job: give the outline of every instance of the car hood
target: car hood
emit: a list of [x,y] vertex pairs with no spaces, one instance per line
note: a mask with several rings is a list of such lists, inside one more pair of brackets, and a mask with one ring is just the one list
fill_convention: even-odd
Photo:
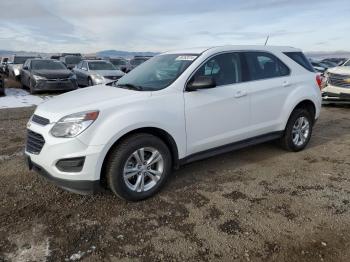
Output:
[[36,75],[44,77],[50,79],[62,79],[67,78],[73,75],[73,74],[70,70],[66,69],[58,70],[48,70],[44,69],[46,70],[33,70],[32,73],[34,75]]
[[350,75],[350,67],[348,66],[338,66],[340,67],[336,67],[328,69],[327,72],[336,74],[345,75]]
[[90,87],[76,90],[52,98],[38,106],[35,113],[43,117],[49,118],[51,122],[55,122],[64,116],[75,113],[92,110],[99,110],[103,111],[103,109],[113,107],[124,104],[151,96],[151,92],[136,91],[104,85],[98,85]]
[[102,76],[122,76],[125,74],[122,71],[118,70],[96,70],[94,71],[90,71],[94,74],[98,74]]

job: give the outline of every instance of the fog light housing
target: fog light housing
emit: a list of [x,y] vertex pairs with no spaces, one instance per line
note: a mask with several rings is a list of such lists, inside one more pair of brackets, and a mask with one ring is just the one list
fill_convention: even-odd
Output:
[[82,171],[84,165],[85,159],[85,157],[76,157],[78,158],[73,158],[63,159],[59,160],[56,164],[57,169],[62,172],[78,172]]

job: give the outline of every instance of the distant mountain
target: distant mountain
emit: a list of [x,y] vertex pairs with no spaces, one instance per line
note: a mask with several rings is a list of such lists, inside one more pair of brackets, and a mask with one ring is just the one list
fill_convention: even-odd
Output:
[[350,58],[350,52],[348,51],[335,51],[331,52],[323,51],[316,51],[314,52],[307,52],[305,53],[307,57],[312,58],[322,59],[327,58]]
[[153,56],[158,54],[160,53],[152,52],[132,52],[128,51],[110,50],[104,50],[96,53],[97,56],[102,57],[126,57],[130,58],[134,56]]

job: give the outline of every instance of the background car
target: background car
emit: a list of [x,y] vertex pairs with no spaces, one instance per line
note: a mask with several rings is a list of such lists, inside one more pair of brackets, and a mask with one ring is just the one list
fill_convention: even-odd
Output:
[[61,62],[56,60],[50,59],[28,59],[25,63],[21,71],[21,83],[24,87],[28,87],[31,94],[35,93],[39,91],[64,91],[77,89],[78,87],[75,74],[71,71]]
[[129,66],[130,68],[128,60],[124,59],[126,58],[119,57],[117,58],[109,58],[109,60],[117,69],[122,71],[124,72],[128,71],[127,70]]
[[328,69],[324,74],[322,94],[323,102],[326,103],[350,103],[350,60],[349,60],[342,64],[344,65]]
[[107,83],[118,79],[124,75],[125,73],[117,69],[111,62],[103,60],[83,60],[72,70],[76,74],[78,83],[81,86],[89,86]]
[[82,59],[82,57],[77,55],[65,55],[67,56],[62,56],[58,59],[65,64],[67,68],[72,70]]
[[22,56],[14,55],[11,60],[11,61],[12,62],[7,64],[7,69],[6,69],[8,76],[16,80],[19,80],[21,72],[23,65],[26,61],[26,60],[36,58],[41,58],[38,56]]
[[128,72],[132,70],[141,64],[145,62],[151,58],[151,56],[134,56],[134,58],[129,61],[129,65],[127,69],[127,73]]

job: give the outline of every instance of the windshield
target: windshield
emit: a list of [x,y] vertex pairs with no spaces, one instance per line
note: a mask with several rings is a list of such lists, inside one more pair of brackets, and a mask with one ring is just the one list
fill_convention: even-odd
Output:
[[65,60],[66,64],[72,64],[76,65],[77,64],[82,60],[81,57],[77,56],[69,56],[65,57]]
[[111,62],[101,61],[96,61],[92,62],[89,62],[88,65],[90,70],[116,70],[116,69],[113,64],[109,63]]
[[168,86],[176,80],[185,70],[199,55],[185,54],[167,54],[157,56],[149,60],[133,70],[121,78],[115,85],[122,87],[126,85],[130,86],[130,85],[138,87],[139,90],[146,91],[154,91],[162,89]]
[[33,70],[59,70],[66,69],[66,68],[62,62],[51,60],[34,60],[31,62],[31,66]]
[[28,56],[22,56],[18,57],[20,56],[15,56],[14,59],[13,64],[24,64],[26,60],[34,58],[35,58],[37,57],[30,56],[26,57]]
[[122,65],[126,65],[126,60],[120,59],[111,59],[110,61],[113,65],[118,66]]
[[350,60],[349,60],[342,65],[344,66],[350,66]]

